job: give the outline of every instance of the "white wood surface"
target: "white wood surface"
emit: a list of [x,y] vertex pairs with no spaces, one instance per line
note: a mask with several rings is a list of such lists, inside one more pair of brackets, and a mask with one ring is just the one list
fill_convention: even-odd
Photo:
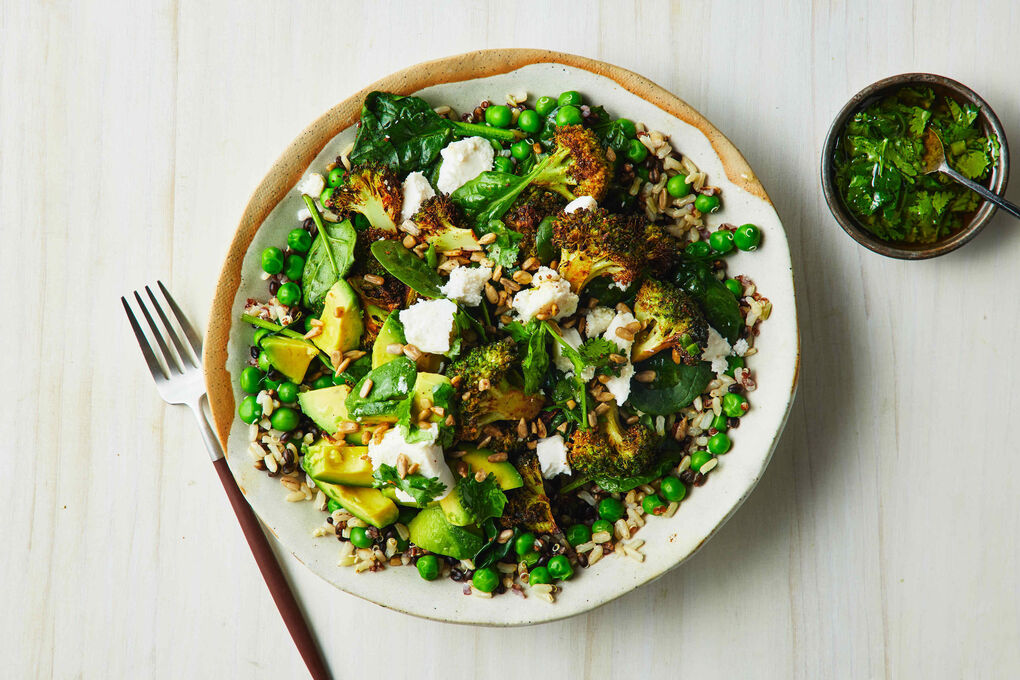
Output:
[[720,534],[680,570],[598,611],[568,621],[516,630],[470,628],[409,619],[335,591],[288,557],[284,560],[338,677],[381,671],[392,677],[491,677],[508,666],[531,677],[863,678],[1000,678],[1020,676],[1020,446],[1015,442],[1020,376],[1016,358],[1019,225],[1000,214],[973,245],[935,261],[903,264],[863,251],[841,232],[824,205],[817,179],[820,144],[832,116],[855,91],[880,77],[910,70],[935,71],[969,83],[993,105],[1020,153],[1019,10],[1014,2],[705,2],[497,3],[99,2],[7,0],[0,4],[0,232],[6,301],[0,422],[8,435],[0,471],[5,519],[0,530],[0,675],[12,678],[302,678],[304,672],[231,514],[188,412],[159,402],[119,307],[118,295],[161,277],[203,327],[222,256],[249,193],[287,143],[320,112],[381,75],[426,59],[486,47],[542,47],[592,56],[638,71],[680,95],[713,120],[741,148],[771,193],[790,236],[800,298],[803,363],[799,396],[773,463],[753,497]]

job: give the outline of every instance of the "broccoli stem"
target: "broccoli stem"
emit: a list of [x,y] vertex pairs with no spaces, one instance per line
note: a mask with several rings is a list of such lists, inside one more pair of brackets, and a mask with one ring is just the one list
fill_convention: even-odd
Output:
[[485,125],[458,121],[451,121],[453,131],[456,135],[465,137],[472,136],[478,136],[488,139],[492,139],[503,142],[514,142],[523,138],[523,132],[515,130],[497,128]]

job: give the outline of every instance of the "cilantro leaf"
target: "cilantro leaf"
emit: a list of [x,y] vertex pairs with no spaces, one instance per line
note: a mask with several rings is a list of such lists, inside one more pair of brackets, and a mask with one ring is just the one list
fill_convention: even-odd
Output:
[[491,260],[505,268],[516,268],[520,251],[519,244],[523,238],[523,234],[509,229],[499,220],[490,220],[488,224],[488,232],[497,234],[497,238],[488,248],[487,255]]
[[978,150],[979,151],[970,151],[961,155],[954,160],[953,164],[958,171],[969,179],[977,179],[983,176],[991,163],[986,153]]
[[423,507],[445,491],[447,486],[436,478],[427,478],[420,474],[407,475],[402,479],[394,466],[383,464],[373,473],[373,486],[380,489],[391,486],[410,495],[418,505]]
[[933,209],[937,215],[942,215],[945,211],[952,197],[952,193],[947,191],[940,191],[933,194],[931,199]]
[[454,490],[463,506],[475,524],[481,524],[491,518],[497,518],[501,516],[507,500],[506,496],[498,485],[493,474],[489,473],[482,482],[478,482],[474,476],[470,475],[459,479]]
[[619,349],[616,344],[604,338],[598,337],[587,339],[578,349],[578,353],[588,366],[598,369],[602,368],[610,363],[610,354],[619,353]]

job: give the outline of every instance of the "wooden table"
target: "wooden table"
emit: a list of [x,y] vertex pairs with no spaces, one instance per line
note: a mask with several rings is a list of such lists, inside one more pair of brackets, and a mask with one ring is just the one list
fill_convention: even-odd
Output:
[[185,409],[167,409],[157,398],[119,307],[118,295],[161,277],[202,326],[225,249],[249,193],[285,145],[320,112],[381,75],[426,59],[489,46],[545,47],[607,60],[646,75],[691,102],[731,137],[763,179],[787,225],[796,266],[803,344],[801,391],[768,474],[745,507],[701,553],[673,574],[601,610],[565,622],[512,630],[458,627],[407,618],[335,591],[288,557],[284,560],[338,676],[492,677],[507,666],[530,677],[871,678],[1001,678],[1020,674],[1020,449],[1010,427],[1020,406],[1017,360],[1020,225],[1000,214],[973,245],[935,261],[908,263],[884,259],[857,246],[839,230],[822,200],[817,177],[820,145],[830,120],[850,95],[879,77],[912,70],[940,72],[968,83],[990,102],[1020,146],[1019,10],[1014,2],[603,2],[583,8],[525,2],[364,3],[50,2],[10,0],[0,6],[0,220],[7,305],[0,414],[6,431],[0,652],[9,678],[303,678],[303,668],[266,591]]

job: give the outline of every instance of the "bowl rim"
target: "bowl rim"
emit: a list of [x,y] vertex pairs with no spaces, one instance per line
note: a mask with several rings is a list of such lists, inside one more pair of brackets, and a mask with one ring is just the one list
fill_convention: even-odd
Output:
[[990,189],[999,196],[1004,194],[1009,179],[1009,154],[1007,138],[1001,123],[991,106],[972,89],[957,80],[937,74],[922,72],[911,72],[890,76],[874,82],[857,92],[840,110],[831,123],[822,146],[820,176],[823,194],[830,211],[843,230],[859,244],[878,254],[897,259],[910,260],[928,259],[949,253],[971,242],[984,228],[996,212],[997,206],[986,200],[964,228],[953,234],[932,244],[919,247],[906,247],[880,239],[863,227],[845,206],[835,184],[834,152],[839,138],[849,118],[871,100],[887,90],[915,83],[946,89],[977,106],[984,129],[993,131],[1000,141],[999,161],[992,171]]
[[[358,121],[364,96],[376,89],[407,95],[438,84],[452,84],[510,73],[530,65],[549,64],[571,66],[603,78],[670,115],[698,129],[705,136],[731,183],[759,200],[775,213],[775,208],[760,181],[735,146],[703,116],[678,97],[644,77],[617,66],[576,55],[538,49],[493,49],[455,55],[421,63],[396,72],[352,94],[310,124],[283,152],[254,191],[245,208],[223,264],[211,308],[206,334],[204,364],[208,398],[215,431],[229,459],[228,442],[235,418],[234,390],[228,367],[228,344],[233,326],[232,307],[240,286],[243,260],[260,226],[307,170],[312,161],[335,136]],[[792,326],[792,362],[788,397],[755,475],[717,523],[700,538],[695,548],[678,560],[629,589],[619,591],[578,611],[562,611],[522,621],[456,620],[378,601],[362,593],[330,584],[347,593],[396,611],[444,622],[505,626],[550,622],[592,610],[662,576],[695,554],[732,517],[753,491],[770,462],[791,411],[800,376],[800,336],[797,318],[795,282],[790,264],[789,277],[790,311]],[[290,553],[302,561],[293,548],[267,524],[265,525]],[[249,495],[232,469],[241,491]]]

